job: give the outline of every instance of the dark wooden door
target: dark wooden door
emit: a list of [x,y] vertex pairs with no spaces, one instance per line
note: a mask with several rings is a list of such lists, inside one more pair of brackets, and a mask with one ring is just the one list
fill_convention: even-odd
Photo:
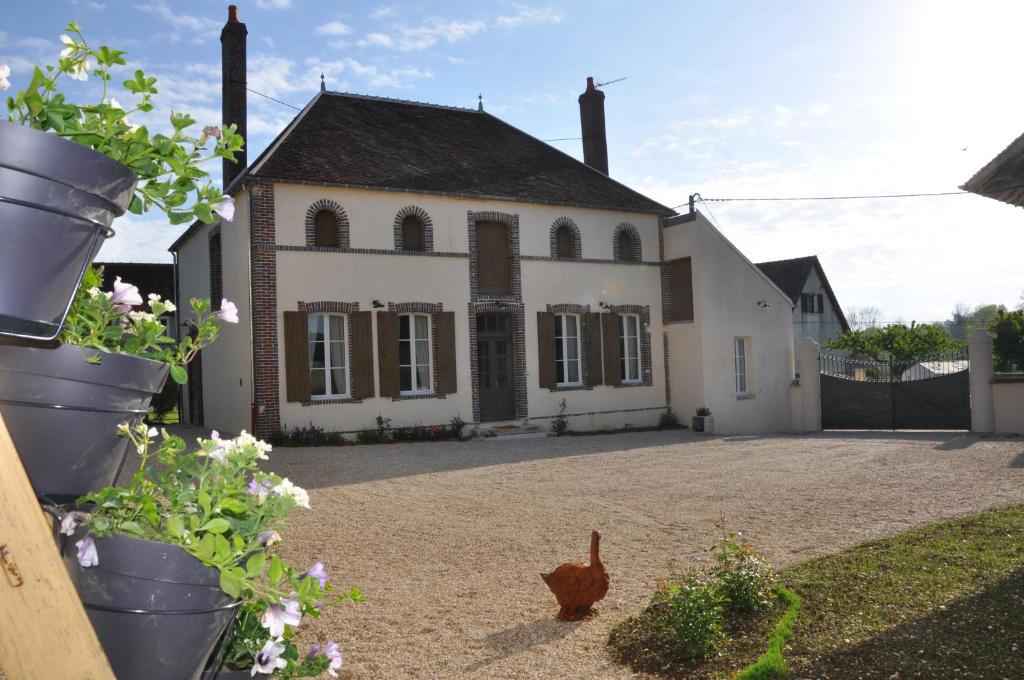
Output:
[[515,402],[512,369],[512,345],[511,318],[504,314],[483,314],[478,316],[477,328],[478,379],[481,421],[508,420],[515,417]]

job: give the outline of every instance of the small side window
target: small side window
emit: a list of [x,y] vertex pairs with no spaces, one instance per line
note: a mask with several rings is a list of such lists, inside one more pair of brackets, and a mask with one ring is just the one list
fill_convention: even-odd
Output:
[[324,209],[317,212],[314,219],[314,224],[315,234],[314,245],[321,247],[339,247],[339,237],[336,217],[332,211]]

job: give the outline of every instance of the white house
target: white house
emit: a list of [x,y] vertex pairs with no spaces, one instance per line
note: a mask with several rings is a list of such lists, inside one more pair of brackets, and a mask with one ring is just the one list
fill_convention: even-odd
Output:
[[[670,407],[685,420],[699,405],[712,408],[720,432],[784,431],[791,427],[789,392],[794,373],[792,309],[788,298],[696,211],[682,216],[608,177],[603,94],[590,79],[580,101],[585,163],[580,162],[481,110],[320,91],[255,162],[226,167],[226,191],[236,199],[235,221],[212,225],[194,224],[173,244],[178,301],[198,296],[236,301],[243,324],[224,327],[221,338],[191,366],[183,419],[228,431],[253,430],[260,435],[310,423],[338,433],[373,427],[379,415],[396,426],[444,424],[457,416],[475,426],[524,421],[546,428],[564,400],[570,427],[577,430],[652,425]],[[225,120],[245,129],[245,29],[233,9],[222,35],[225,76]]]
[[850,328],[817,256],[809,256],[756,264],[789,297],[793,304],[792,320],[794,341],[794,356],[798,357],[800,342],[805,338],[813,338],[820,346],[827,340],[849,332]]

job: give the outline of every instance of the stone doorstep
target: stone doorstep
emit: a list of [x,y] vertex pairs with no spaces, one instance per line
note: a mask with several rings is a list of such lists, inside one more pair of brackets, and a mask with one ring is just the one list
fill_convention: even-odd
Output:
[[486,440],[534,438],[546,437],[547,433],[541,430],[540,426],[532,425],[524,425],[520,423],[501,423],[493,425],[483,425],[479,426],[476,432],[476,436],[482,440]]

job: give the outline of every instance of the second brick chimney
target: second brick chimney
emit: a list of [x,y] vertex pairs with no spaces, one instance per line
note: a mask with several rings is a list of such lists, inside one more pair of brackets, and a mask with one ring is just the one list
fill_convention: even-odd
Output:
[[607,175],[609,170],[606,135],[604,105],[605,94],[595,86],[594,77],[588,77],[586,90],[578,98],[580,109],[582,139],[584,160],[585,164]]
[[247,31],[246,25],[238,20],[237,5],[229,5],[228,10],[228,19],[222,30],[220,38],[222,46],[222,119],[224,125],[236,124],[238,133],[246,140],[243,149],[235,154],[236,163],[227,159],[223,159],[223,185],[225,189],[240,172],[247,167],[246,147],[248,146],[246,109],[247,105],[246,45]]

